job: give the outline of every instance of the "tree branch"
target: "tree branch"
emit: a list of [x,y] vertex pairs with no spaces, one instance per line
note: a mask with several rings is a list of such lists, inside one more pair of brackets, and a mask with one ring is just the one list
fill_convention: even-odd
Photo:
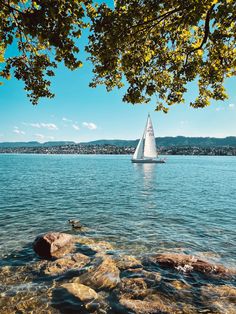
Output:
[[0,3],[4,6],[9,9],[10,12],[16,11],[17,12],[20,14],[21,14],[23,13],[19,10],[6,3],[5,2],[5,1],[0,0]]
[[16,16],[14,11],[11,12],[11,13],[13,16],[13,18],[19,31],[21,47],[22,47],[23,55],[25,57],[28,59],[27,57],[27,53],[24,46],[24,42],[23,37],[25,38],[27,45],[28,43],[31,47],[30,41],[28,39],[27,35],[24,34],[24,30],[21,27],[20,23],[18,21],[17,16]]
[[207,12],[206,18],[205,21],[204,32],[204,36],[200,45],[200,46],[197,47],[193,49],[186,53],[186,58],[184,64],[184,68],[185,68],[188,62],[188,58],[190,54],[198,50],[202,49],[203,45],[207,42],[209,36],[210,30],[210,20],[211,14],[213,10],[215,5],[213,4]]
[[188,54],[189,54],[200,49],[202,49],[203,46],[207,41],[210,31],[210,17],[215,5],[212,5],[210,9],[208,10],[205,21],[204,34],[204,35],[203,39],[199,47],[197,47],[191,50]]
[[[128,30],[141,26],[143,26],[150,23],[157,21],[157,23],[158,23],[167,17],[179,11],[180,11],[180,7],[176,8],[167,12],[166,12],[163,14],[157,17],[150,20],[146,21],[142,23],[131,26],[130,27]],[[159,20],[160,19],[162,20]]]
[[[129,45],[132,45],[136,40],[135,35],[139,33],[140,32],[144,31],[148,31],[152,29],[162,22],[164,20],[171,15],[180,11],[181,11],[180,8],[178,8],[173,10],[172,10],[165,13],[161,15],[157,18],[153,19],[143,23],[134,25],[135,26],[131,26],[128,30],[130,30],[135,27],[144,25],[146,26],[141,29],[138,30],[132,33],[130,33],[131,36],[135,38],[135,39],[130,42],[129,41]],[[152,24],[151,25],[145,25],[148,24],[152,22],[156,22]],[[124,35],[124,34],[125,33],[121,34]]]

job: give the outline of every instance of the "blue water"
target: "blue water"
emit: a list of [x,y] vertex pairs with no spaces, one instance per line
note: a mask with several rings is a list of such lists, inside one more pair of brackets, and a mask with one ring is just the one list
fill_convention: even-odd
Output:
[[[2,260],[16,252],[20,252],[22,248],[31,243],[39,233],[51,230],[70,231],[67,219],[79,219],[88,229],[87,235],[111,242],[117,251],[138,255],[143,254],[164,251],[175,251],[197,254],[220,262],[227,266],[234,266],[236,258],[236,157],[182,156],[169,156],[166,164],[132,164],[129,156],[104,156],[95,155],[91,156],[61,155],[13,155],[0,155],[0,253]],[[20,253],[12,263],[24,261],[26,257]],[[30,249],[28,255],[33,254]]]

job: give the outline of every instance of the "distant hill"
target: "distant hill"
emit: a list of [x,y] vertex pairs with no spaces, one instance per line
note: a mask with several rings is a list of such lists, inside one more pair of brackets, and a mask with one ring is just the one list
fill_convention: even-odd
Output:
[[0,143],[0,148],[11,148],[28,147],[49,147],[56,146],[71,145],[76,143],[72,141],[51,141],[43,143],[40,143],[36,141],[33,141],[29,142],[4,142]]
[[183,146],[189,146],[208,147],[217,147],[221,146],[221,147],[225,146],[229,146],[236,147],[236,137],[231,136],[231,137],[222,138],[204,137],[190,137],[178,136],[176,137],[169,137],[157,138],[157,142],[158,146],[165,146],[163,147],[172,146],[178,146],[176,147]]
[[113,139],[115,140],[98,140],[87,142],[83,142],[79,144],[84,145],[110,145],[120,147],[136,147],[137,143],[138,145],[138,140],[119,140]]
[[[203,147],[222,147],[227,146],[236,147],[236,137],[217,138],[207,137],[190,137],[178,136],[176,137],[164,137],[156,138],[156,142],[158,146],[169,147],[173,146],[180,147],[187,146],[194,147],[192,146]],[[96,140],[98,141],[93,141],[85,143],[81,143],[81,144],[86,145],[114,145],[120,147],[136,147],[138,142],[138,140]]]
[[[156,139],[157,146],[162,147],[173,147],[171,146],[180,147],[195,147],[193,146],[200,147],[236,147],[236,137],[231,136],[231,137],[222,138],[202,137],[190,137],[179,136],[175,137],[161,137]],[[54,141],[42,143],[35,141],[29,142],[6,142],[0,143],[0,148],[8,148],[31,147],[48,147],[70,145],[76,145],[76,143],[72,141]],[[136,140],[119,140],[113,139],[115,140],[99,140],[81,143],[78,144],[83,145],[111,145],[119,147],[136,147],[138,143],[138,139]]]

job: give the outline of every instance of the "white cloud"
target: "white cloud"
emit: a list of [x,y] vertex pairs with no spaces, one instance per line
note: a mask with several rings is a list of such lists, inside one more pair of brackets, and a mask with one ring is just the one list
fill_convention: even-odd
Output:
[[29,123],[28,125],[35,128],[45,128],[49,130],[58,130],[57,124],[56,126],[54,123]]
[[58,130],[58,128],[55,124],[51,123],[41,123],[41,126],[44,128],[51,130]]
[[65,117],[64,118],[63,116],[62,121],[67,122],[74,122],[72,120]]
[[42,134],[35,134],[35,137],[39,140],[47,140],[45,139],[49,140],[53,140],[55,138],[52,136],[46,136]]
[[232,110],[232,108],[233,110],[236,106],[234,103],[231,103],[227,106],[229,107],[216,107],[216,109],[214,110],[218,111],[222,111],[226,109],[227,111],[228,108]]
[[91,130],[93,130],[97,129],[97,125],[91,122],[83,122],[83,126]]
[[76,130],[78,130],[76,131],[80,130],[80,127],[78,125],[74,124],[71,126]]
[[20,135],[24,135],[26,133],[22,130],[21,130],[16,126],[15,126],[13,132]]
[[41,124],[39,123],[30,123],[29,125],[36,128],[41,128]]

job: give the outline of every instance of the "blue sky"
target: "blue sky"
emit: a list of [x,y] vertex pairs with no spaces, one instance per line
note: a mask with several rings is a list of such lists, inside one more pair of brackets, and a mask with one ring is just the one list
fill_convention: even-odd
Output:
[[[155,107],[155,102],[145,105],[134,105],[123,103],[121,98],[125,90],[115,90],[109,93],[102,86],[94,89],[88,87],[92,75],[90,63],[86,62],[82,68],[72,72],[61,65],[56,72],[56,76],[53,80],[52,89],[56,96],[53,100],[43,98],[37,106],[33,106],[29,101],[23,88],[23,83],[14,79],[6,82],[0,88],[0,142],[7,141],[29,141],[36,140],[41,142],[59,140],[70,140],[78,142],[100,139],[137,139],[142,134],[148,112],[150,112],[153,122],[156,136],[175,136],[179,135],[190,136],[206,136],[215,137],[236,136],[236,78],[228,79],[225,85],[229,95],[229,99],[223,102],[214,101],[210,107],[203,109],[192,109],[187,105],[197,94],[197,84],[190,84],[186,97],[186,104],[172,106],[168,114],[154,111]],[[87,59],[85,53],[81,52],[79,57],[83,60]],[[78,44],[84,46],[83,38]]]

